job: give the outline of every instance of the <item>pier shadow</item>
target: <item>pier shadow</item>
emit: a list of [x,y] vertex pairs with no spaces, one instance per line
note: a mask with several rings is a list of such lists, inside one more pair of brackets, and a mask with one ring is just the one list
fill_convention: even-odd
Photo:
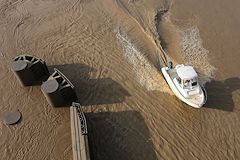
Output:
[[86,106],[91,105],[109,104],[118,103],[122,103],[125,99],[125,97],[130,96],[130,95],[126,89],[121,85],[117,82],[111,79],[112,78],[107,78],[91,79],[90,77],[90,73],[95,71],[95,69],[83,64],[66,64],[62,65],[57,65],[51,66],[49,67],[51,72],[54,68],[56,68],[60,71],[71,81],[74,86],[78,99],[78,102],[82,105]]
[[151,138],[146,124],[142,116],[138,112],[132,111],[126,111],[122,112],[112,112],[90,113],[85,113],[87,119],[88,127],[88,136],[91,160],[129,160],[127,159],[136,160],[157,160],[157,158]]
[[212,80],[211,82],[207,83],[205,87],[207,91],[208,96],[208,100],[205,106],[208,108],[218,109],[226,111],[231,112],[234,110],[234,102],[232,97],[232,93],[237,90],[240,89],[240,78],[236,77],[232,77],[234,78],[230,78],[223,81],[218,81]]

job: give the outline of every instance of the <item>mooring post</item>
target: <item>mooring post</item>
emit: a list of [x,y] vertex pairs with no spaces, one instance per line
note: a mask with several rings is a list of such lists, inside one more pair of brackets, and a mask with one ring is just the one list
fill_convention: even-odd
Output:
[[35,82],[35,78],[34,78],[33,74],[28,67],[28,66],[27,62],[26,62],[22,60],[17,60],[19,61],[14,61],[12,64],[12,69],[18,79],[21,83],[22,86],[27,86],[31,85]]
[[32,55],[20,55],[16,57],[15,57],[13,62],[11,66],[12,70],[21,83],[22,86],[29,86],[34,85],[43,81],[47,79],[50,74],[47,67],[45,62],[39,58],[31,56]]
[[77,97],[75,91],[74,92],[74,87],[71,82],[67,79],[67,77],[63,75],[60,71],[54,68],[54,73],[51,75],[50,76],[47,81],[43,82],[42,86],[41,84],[41,89],[49,103],[53,106],[56,107],[66,106],[68,105],[70,106],[73,101],[76,101]]

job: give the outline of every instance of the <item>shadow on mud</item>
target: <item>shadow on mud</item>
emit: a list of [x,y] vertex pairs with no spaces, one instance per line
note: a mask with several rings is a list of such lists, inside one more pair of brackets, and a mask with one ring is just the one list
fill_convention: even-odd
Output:
[[226,111],[231,112],[234,110],[234,102],[232,97],[232,93],[238,89],[240,89],[240,78],[236,77],[232,77],[234,78],[230,78],[223,81],[217,81],[213,80],[209,83],[205,84],[207,85],[205,86],[208,94],[208,100],[205,106],[208,108],[218,109]]
[[75,91],[77,95],[79,103],[84,106],[93,105],[105,104],[122,103],[125,99],[126,96],[130,96],[130,94],[118,83],[110,78],[108,78],[90,79],[90,73],[95,71],[93,70],[96,70],[84,64],[66,64],[62,65],[58,65],[50,66],[50,72],[54,68],[56,68],[62,72],[73,84],[75,88]]
[[151,141],[148,128],[142,116],[138,112],[132,111],[125,111],[123,112],[112,112],[90,113],[86,113],[87,120],[88,124],[88,135],[91,157],[92,160],[125,160],[129,159],[134,160],[157,160],[152,141]]

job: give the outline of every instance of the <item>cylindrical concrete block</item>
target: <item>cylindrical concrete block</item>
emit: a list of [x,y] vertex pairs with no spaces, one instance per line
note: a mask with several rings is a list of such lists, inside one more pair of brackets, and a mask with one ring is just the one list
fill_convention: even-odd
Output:
[[57,107],[65,105],[65,100],[60,91],[59,88],[60,85],[59,84],[56,80],[57,79],[50,79],[52,80],[48,80],[41,85],[41,89],[48,101],[52,106]]
[[19,111],[15,111],[11,112],[8,112],[4,113],[3,120],[5,124],[10,125],[16,124],[16,123],[20,121],[22,115],[21,114]]
[[15,57],[12,65],[12,69],[17,77],[20,81],[23,86],[28,86],[40,84],[43,81],[47,80],[50,74],[47,67],[45,62],[42,60],[36,57],[29,55],[20,55],[16,57]]
[[30,67],[30,69],[34,76],[37,82],[38,81],[44,81],[48,79],[46,78],[48,78],[50,74],[45,63],[43,63],[40,61],[39,61],[35,63]]
[[29,70],[27,62],[23,60],[18,60],[13,62],[11,67],[16,76],[19,80],[21,82],[22,86],[27,86],[32,85],[35,81],[35,79],[33,73]]

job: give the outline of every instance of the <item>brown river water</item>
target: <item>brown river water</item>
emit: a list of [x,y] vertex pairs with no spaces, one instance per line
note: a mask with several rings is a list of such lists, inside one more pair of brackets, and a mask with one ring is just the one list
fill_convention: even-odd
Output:
[[[19,110],[22,114],[22,119],[19,124],[12,126],[7,126],[0,122],[0,160],[71,160],[72,156],[69,107],[55,108],[49,105],[40,90],[40,86],[22,88],[10,69],[12,58],[20,54],[28,54],[36,56],[45,60],[50,68],[56,67],[61,71],[71,80],[75,87],[79,101],[84,107],[88,123],[90,149],[92,160],[123,160],[198,159],[203,160],[224,159],[240,159],[240,62],[240,32],[239,28],[240,24],[240,1],[213,0],[105,0],[0,0],[0,114],[13,110]],[[169,60],[175,63],[185,63],[193,65],[199,74],[201,83],[205,86],[208,93],[208,102],[200,109],[195,109],[188,106],[175,97],[169,88],[160,71],[160,67],[166,65]]]

